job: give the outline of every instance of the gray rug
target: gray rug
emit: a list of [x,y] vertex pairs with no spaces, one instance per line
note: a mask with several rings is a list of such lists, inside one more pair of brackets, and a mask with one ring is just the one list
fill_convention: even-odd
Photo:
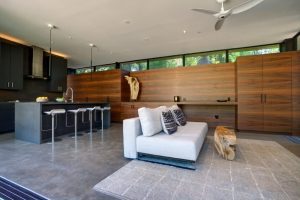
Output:
[[196,163],[197,168],[195,171],[157,164],[134,160],[94,186],[94,190],[122,199],[145,200],[151,199],[156,200],[166,200],[170,199],[175,200],[203,199],[232,200],[274,199],[300,200],[300,159],[277,143],[270,141],[251,140],[243,139],[238,139],[237,156],[235,161],[226,161],[219,156],[213,147],[213,137],[208,137],[204,144]]

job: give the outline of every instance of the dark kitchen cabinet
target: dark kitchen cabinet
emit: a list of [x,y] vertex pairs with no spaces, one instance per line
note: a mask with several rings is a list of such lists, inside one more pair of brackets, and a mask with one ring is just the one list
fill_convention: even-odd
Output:
[[23,87],[23,47],[15,44],[8,43],[1,41],[0,44],[0,89],[21,90]]
[[65,58],[53,55],[52,56],[52,62],[50,78],[49,85],[49,91],[54,92],[62,92],[66,90],[67,74],[67,61]]
[[13,103],[6,103],[0,102],[0,134],[14,131],[14,112],[15,104]]

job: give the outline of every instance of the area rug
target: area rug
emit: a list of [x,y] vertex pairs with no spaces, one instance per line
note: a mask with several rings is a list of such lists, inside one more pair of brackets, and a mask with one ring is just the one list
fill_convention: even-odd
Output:
[[299,144],[300,144],[300,137],[298,136],[287,136],[285,137],[294,143]]
[[43,200],[49,200],[45,197],[41,196],[41,195],[34,192],[7,179],[1,176],[0,177],[0,200]]
[[236,151],[236,159],[233,161],[227,161],[220,157],[213,147],[213,137],[208,137],[205,142],[196,163],[196,170],[189,170],[158,164],[135,160],[132,161],[117,171],[94,186],[95,190],[115,197],[120,199],[143,200],[154,199],[171,200],[208,199],[226,200],[231,199],[237,200],[241,199],[245,200],[250,199],[300,199],[300,159],[280,145],[276,142],[244,139],[238,139],[238,145]]

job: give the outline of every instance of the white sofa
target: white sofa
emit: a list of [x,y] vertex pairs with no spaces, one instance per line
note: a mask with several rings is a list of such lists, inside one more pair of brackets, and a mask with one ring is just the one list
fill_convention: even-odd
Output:
[[201,122],[189,122],[184,126],[178,126],[178,131],[171,135],[168,135],[163,132],[161,132],[152,136],[143,136],[140,122],[139,118],[132,118],[123,120],[123,132],[124,154],[126,158],[136,159],[138,157],[138,153],[150,154],[153,155],[186,160],[196,161],[202,146],[207,133],[208,129],[207,123]]

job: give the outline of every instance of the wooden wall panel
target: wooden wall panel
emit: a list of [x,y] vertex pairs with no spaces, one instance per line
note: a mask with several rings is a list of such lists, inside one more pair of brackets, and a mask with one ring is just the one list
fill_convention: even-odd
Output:
[[293,135],[295,135],[300,136],[300,52],[295,52],[294,54],[293,52],[292,63],[292,92],[293,98],[292,97],[293,116],[293,131],[292,129]]
[[[203,122],[207,122],[210,127],[214,127],[218,125],[230,126],[231,127],[236,128],[235,120],[236,106],[230,105],[224,105],[226,106],[220,105],[180,105],[187,118],[187,120],[192,121]],[[125,119],[134,117],[138,117],[138,109],[142,107],[155,108],[159,106],[166,106],[170,107],[176,103],[170,102],[122,102],[122,119]]]
[[119,70],[111,70],[109,71],[97,72],[90,74],[68,75],[67,82],[68,87],[72,87],[74,91],[74,101],[83,102],[110,102],[111,106],[111,117],[112,121],[121,121],[121,99],[127,99],[128,93],[124,91],[127,89],[126,82],[123,81],[124,77],[123,76],[129,73]]
[[147,102],[152,101],[173,101],[173,96],[179,96],[187,101],[215,101],[218,99],[226,99],[229,97],[234,101],[236,97],[235,92],[235,63],[228,63],[226,64],[217,64],[205,65],[190,67],[183,67],[168,69],[160,69],[147,71],[133,72],[129,73],[134,77],[137,77],[141,84],[140,86],[141,90],[139,96],[138,101],[143,101]]
[[181,107],[186,116],[188,121],[205,122],[207,122],[209,127],[215,127],[219,125],[233,127],[231,128],[236,128],[236,122],[235,118],[236,114],[236,106],[208,105],[182,105]]
[[[235,63],[228,63],[226,64],[216,64],[187,67],[183,67],[168,69],[160,69],[147,71],[131,72],[130,75],[139,79],[141,91],[139,95],[138,102],[133,105],[129,104],[135,108],[131,108],[126,104],[122,103],[122,118],[134,117],[137,116],[137,108],[151,104],[153,101],[160,102],[159,105],[163,105],[163,103],[168,104],[173,101],[173,96],[180,96],[181,101],[189,101],[216,102],[217,99],[227,99],[228,97],[234,102],[236,98],[235,77]],[[184,105],[182,107],[189,120],[198,121],[207,121],[211,127],[221,124],[235,128],[235,106],[216,106],[212,105],[208,106],[190,105]],[[215,119],[215,115],[219,115],[219,119]],[[151,105],[155,107],[156,103]]]

